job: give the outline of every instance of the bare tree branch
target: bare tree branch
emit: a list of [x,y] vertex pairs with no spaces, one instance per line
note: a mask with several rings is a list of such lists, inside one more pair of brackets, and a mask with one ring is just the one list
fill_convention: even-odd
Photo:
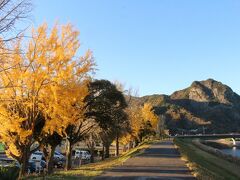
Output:
[[[30,13],[32,9],[32,5],[31,0],[0,0],[0,37],[1,41],[5,42],[9,42],[15,39],[20,37],[22,33],[25,29],[25,27],[22,27],[22,23],[23,25],[25,23],[23,22],[29,18],[29,13]],[[22,30],[17,30],[17,26],[18,28],[21,22],[21,24]],[[0,45],[0,46],[4,45],[2,44]],[[4,47],[0,47],[1,48],[3,48]]]

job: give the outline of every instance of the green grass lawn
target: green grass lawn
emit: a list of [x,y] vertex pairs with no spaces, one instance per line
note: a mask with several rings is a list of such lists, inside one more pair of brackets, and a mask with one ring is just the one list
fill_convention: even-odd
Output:
[[[91,179],[96,176],[100,175],[103,171],[111,168],[115,166],[121,165],[123,163],[129,158],[142,153],[144,149],[148,148],[150,144],[150,141],[149,143],[145,143],[127,152],[119,157],[115,158],[110,158],[106,160],[98,162],[85,165],[77,169],[75,169],[67,171],[56,171],[53,175],[46,177],[46,178],[50,180],[61,179],[67,180],[80,179]],[[27,178],[25,179],[43,179],[43,177],[36,177],[32,176]]]
[[195,175],[200,179],[224,179],[229,180],[240,179],[240,166],[220,158],[212,154],[206,152],[198,148],[192,144],[192,140],[190,139],[185,140],[181,139],[174,139],[175,143],[179,148],[180,151],[182,155],[189,163],[190,168],[191,168],[195,171]]

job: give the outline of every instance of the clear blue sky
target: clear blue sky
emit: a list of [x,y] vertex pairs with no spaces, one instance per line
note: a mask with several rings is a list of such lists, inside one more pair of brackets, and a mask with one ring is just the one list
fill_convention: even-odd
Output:
[[33,19],[34,27],[46,21],[52,26],[57,20],[61,23],[70,22],[80,30],[80,39],[83,49],[92,49],[99,69],[95,78],[101,78],[120,81],[138,90],[140,95],[155,94],[170,94],[174,91],[184,88],[190,85],[192,81],[213,78],[226,84],[232,87],[235,92],[240,93],[240,0],[130,0],[35,0],[34,3]]

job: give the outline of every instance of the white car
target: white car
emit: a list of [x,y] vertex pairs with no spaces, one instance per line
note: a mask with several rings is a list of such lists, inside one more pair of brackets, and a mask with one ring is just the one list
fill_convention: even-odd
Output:
[[38,150],[38,151],[33,152],[30,157],[30,160],[35,160],[40,161],[44,159],[44,155],[43,152]]
[[91,156],[91,155],[88,151],[80,150],[75,150],[75,153],[74,157],[76,158],[80,158],[84,160],[90,160]]
[[[38,150],[38,151],[33,152],[30,157],[31,160],[39,160],[39,161],[44,159],[44,153],[42,151]],[[65,156],[60,153],[56,151],[54,153],[54,158],[61,160],[65,159]]]
[[54,158],[57,159],[61,160],[65,159],[65,156],[60,153],[61,152],[55,151],[54,154]]

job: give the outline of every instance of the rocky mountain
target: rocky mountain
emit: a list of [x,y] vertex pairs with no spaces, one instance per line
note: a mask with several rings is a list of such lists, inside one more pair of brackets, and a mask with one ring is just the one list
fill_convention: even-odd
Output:
[[230,87],[212,79],[209,79],[204,81],[194,81],[191,86],[185,89],[174,92],[171,96],[163,95],[154,95],[141,97],[140,100],[143,103],[147,102],[152,104],[155,108],[155,112],[163,119],[164,119],[167,127],[174,133],[193,132],[193,130],[197,130],[200,134],[203,130],[207,132],[215,133],[236,132],[240,132],[240,96],[234,92]]

